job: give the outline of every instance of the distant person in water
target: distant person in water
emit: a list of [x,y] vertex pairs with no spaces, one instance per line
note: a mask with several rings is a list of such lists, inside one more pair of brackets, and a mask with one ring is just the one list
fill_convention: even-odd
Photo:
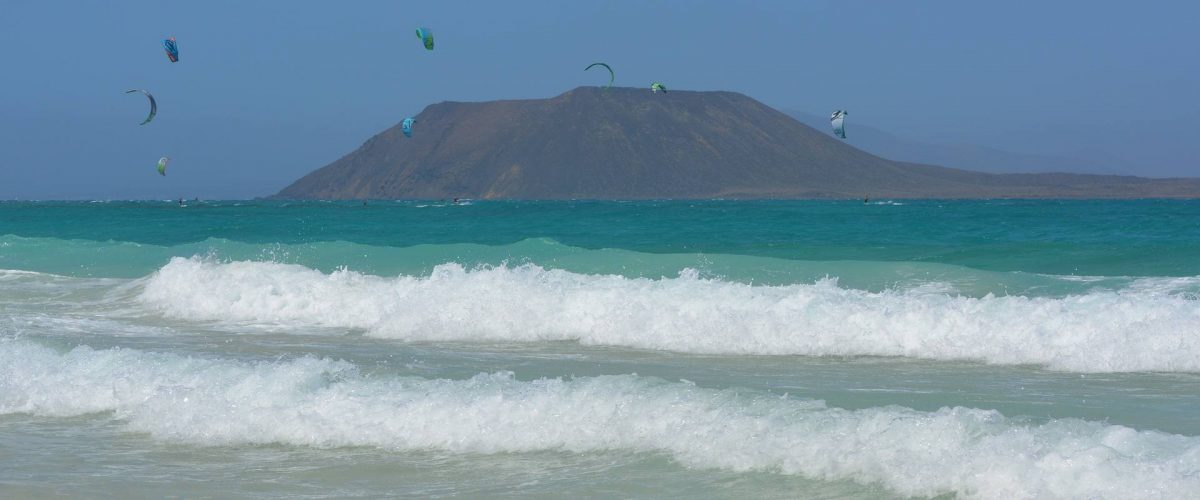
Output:
[[459,204],[459,198],[455,197],[453,200],[453,204]]

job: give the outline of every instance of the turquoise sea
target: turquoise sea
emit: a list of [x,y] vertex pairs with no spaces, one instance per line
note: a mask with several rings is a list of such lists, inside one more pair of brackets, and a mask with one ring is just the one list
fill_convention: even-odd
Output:
[[294,497],[1013,498],[1200,498],[1200,200],[1068,201],[985,200],[524,202],[464,201],[283,202],[193,200],[185,202],[0,202],[0,497]]

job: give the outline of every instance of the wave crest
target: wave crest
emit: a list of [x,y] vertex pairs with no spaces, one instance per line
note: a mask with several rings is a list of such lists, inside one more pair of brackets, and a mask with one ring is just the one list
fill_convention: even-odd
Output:
[[1077,497],[1082,498],[1185,497],[1200,489],[1200,439],[1073,419],[1028,425],[988,410],[952,407],[925,413],[897,406],[855,410],[828,408],[823,403],[727,390],[717,390],[631,375],[519,381],[509,373],[480,374],[467,380],[364,376],[350,363],[307,357],[286,361],[255,363],[192,358],[127,349],[95,350],[83,346],[62,354],[28,341],[1,341],[0,346],[0,415],[18,412],[57,417],[111,411],[131,429],[165,440],[203,445],[280,444],[320,447],[369,446],[398,451],[436,449],[456,453],[502,453],[544,451],[590,452],[612,450],[665,453],[687,467],[767,471],[829,480],[846,479],[879,484],[904,495],[934,495],[950,492],[981,498]]
[[1058,298],[989,295],[979,298],[949,295],[936,286],[878,292],[839,288],[835,279],[787,286],[758,286],[701,277],[686,269],[678,277],[657,279],[580,274],[528,265],[468,269],[453,263],[438,265],[429,276],[380,277],[343,270],[327,274],[300,266],[261,262],[214,263],[197,258],[176,258],[145,280],[139,301],[169,316],[188,320],[272,323],[287,326],[318,326],[360,329],[372,336],[413,341],[561,341],[706,354],[765,355],[870,355],[981,361],[1000,364],[1034,364],[1060,370],[1087,372],[1148,371],[1200,371],[1200,300],[1153,291],[1098,291]]

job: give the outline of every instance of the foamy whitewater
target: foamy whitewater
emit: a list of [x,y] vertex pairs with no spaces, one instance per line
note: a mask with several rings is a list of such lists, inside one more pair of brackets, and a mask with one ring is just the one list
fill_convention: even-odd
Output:
[[391,379],[365,378],[349,363],[308,357],[286,362],[248,364],[188,358],[135,351],[79,348],[63,353],[22,342],[5,342],[0,349],[0,412],[62,417],[104,412],[125,423],[130,431],[146,433],[158,439],[203,445],[280,444],[323,447],[371,446],[400,451],[429,449],[484,454],[560,450],[576,453],[620,449],[666,454],[688,467],[771,471],[817,478],[878,482],[904,495],[934,495],[951,491],[974,497],[997,499],[1052,496],[1129,498],[1150,495],[1181,499],[1200,490],[1200,439],[1068,419],[1033,425],[1011,421],[997,412],[956,407],[925,413],[896,406],[853,411],[825,407],[824,402],[739,394],[629,375],[568,379],[515,380],[511,373],[480,374],[465,380]]
[[371,336],[406,340],[503,341],[528,342],[567,340],[590,344],[711,354],[774,355],[866,355],[975,360],[1008,364],[1037,364],[1056,369],[1084,372],[1139,371],[1200,371],[1200,301],[1154,290],[1102,291],[1060,298],[1009,296],[960,297],[933,284],[915,289],[876,293],[840,288],[834,279],[786,286],[756,286],[698,277],[696,270],[684,269],[677,278],[643,279],[578,274],[531,265],[467,270],[455,263],[437,266],[429,276],[376,277],[344,270],[328,274],[298,266],[259,262],[211,263],[198,258],[175,258],[146,281],[139,301],[172,317],[196,321],[236,321],[365,330]]
[[1198,497],[1200,483],[1200,203],[1188,201],[884,201],[856,202],[403,202],[206,202],[0,203],[0,498],[80,497],[785,498],[1177,499]]

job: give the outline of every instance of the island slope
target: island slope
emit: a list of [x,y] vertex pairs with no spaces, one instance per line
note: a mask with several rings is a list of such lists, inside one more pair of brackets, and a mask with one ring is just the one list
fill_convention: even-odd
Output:
[[1152,179],[1136,177],[1056,173],[1040,174],[993,174],[898,162],[873,156],[770,107],[739,93],[674,91],[658,95],[645,89],[581,87],[549,99],[437,103],[418,114],[414,136],[404,137],[398,125],[377,134],[352,153],[301,178],[277,194],[276,198],[317,199],[431,199],[452,197],[498,199],[837,198],[886,197],[937,198],[1050,197],[1081,198],[1200,197],[1200,179]]

